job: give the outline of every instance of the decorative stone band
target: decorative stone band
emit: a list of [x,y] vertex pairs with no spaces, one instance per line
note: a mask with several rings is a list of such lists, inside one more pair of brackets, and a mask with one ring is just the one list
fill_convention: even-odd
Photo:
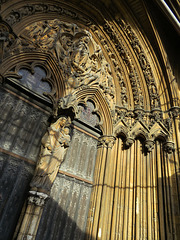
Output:
[[47,194],[39,192],[33,191],[29,191],[30,196],[28,198],[28,202],[29,204],[33,204],[41,207],[45,204],[45,200],[49,197]]
[[115,142],[116,138],[113,136],[103,136],[99,138],[98,143],[98,147],[101,147],[112,148]]
[[[164,148],[164,152],[165,151],[170,154],[171,153],[175,150],[174,145],[175,144],[171,141],[167,141],[163,144]],[[146,141],[145,139],[144,146],[147,152],[151,152],[154,148],[155,140],[149,139],[147,139]],[[128,137],[127,139],[126,137],[125,144],[128,148],[131,147],[135,140],[136,139],[134,139],[130,137]]]

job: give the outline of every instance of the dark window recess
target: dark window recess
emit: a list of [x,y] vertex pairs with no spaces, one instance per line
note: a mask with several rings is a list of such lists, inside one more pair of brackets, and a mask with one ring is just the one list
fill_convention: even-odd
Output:
[[44,108],[45,107],[48,111],[53,108],[52,107],[52,103],[50,99],[46,94],[51,93],[52,89],[51,86],[46,80],[47,75],[45,70],[39,66],[35,66],[33,70],[33,74],[29,69],[25,68],[21,68],[18,72],[19,78],[11,77],[7,77],[7,78],[5,82],[5,88],[12,90],[12,91],[21,96],[29,100],[35,104],[39,105],[39,106]]
[[43,95],[44,92],[48,92],[47,93],[51,92],[51,88],[48,82],[41,80],[46,78],[46,74],[44,70],[43,69],[39,67],[35,67],[34,70],[34,74],[33,74],[28,70],[24,68],[20,69],[18,73],[18,74],[23,77],[19,80],[21,84],[28,88],[29,89],[41,95]]
[[80,106],[81,108],[81,113],[80,120],[91,126],[96,127],[97,127],[99,123],[99,119],[98,115],[93,111],[95,111],[95,107],[93,103],[89,101],[87,101],[86,106],[84,105]]

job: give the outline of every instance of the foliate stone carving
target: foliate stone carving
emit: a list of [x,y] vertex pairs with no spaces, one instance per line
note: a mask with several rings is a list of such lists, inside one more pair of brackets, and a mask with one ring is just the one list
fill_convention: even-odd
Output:
[[55,112],[56,117],[58,115],[58,111],[60,114],[61,110],[63,110],[72,108],[72,109],[77,119],[79,115],[79,109],[78,104],[77,97],[75,93],[71,94],[70,94],[63,97],[58,100],[57,105]]
[[29,191],[29,195],[30,195],[28,198],[28,204],[33,204],[40,207],[44,206],[45,202],[48,197],[48,195],[44,193],[33,191]]
[[89,32],[80,28],[75,24],[71,24],[60,21],[60,20],[55,19],[53,20],[38,22],[33,24],[27,27],[19,38],[16,44],[12,50],[12,52],[17,50],[21,51],[38,49],[40,51],[51,52],[56,59],[62,70],[63,71],[64,79],[67,79],[67,88],[72,89],[76,89],[80,87],[87,86],[95,86],[99,88],[104,94],[112,110],[114,108],[115,96],[115,90],[110,66],[106,60],[100,47],[93,39]]
[[101,146],[109,148],[112,148],[115,142],[115,139],[117,139],[113,136],[103,136],[99,138],[98,143],[99,148]]
[[113,122],[115,125],[118,121],[123,120],[126,122],[127,120],[127,114],[128,110],[125,108],[116,106],[115,109],[113,117]]
[[143,72],[145,77],[148,88],[150,98],[151,102],[151,107],[154,108],[159,108],[160,106],[160,101],[159,96],[155,82],[150,65],[142,48],[137,37],[133,31],[131,27],[131,26],[121,19],[117,19],[117,21],[124,32],[128,38],[130,43],[134,50],[137,56]]
[[139,121],[143,121],[145,116],[145,111],[142,109],[135,109],[134,112],[134,117],[136,121],[138,120]]
[[39,160],[37,164],[34,176],[30,184],[32,190],[49,193],[50,190],[59,169],[59,167],[63,160],[70,142],[70,125],[71,121],[70,118],[62,117],[59,118],[59,119],[48,128],[48,130],[42,139],[42,143],[40,155]]
[[180,117],[180,107],[179,106],[176,106],[172,107],[169,111],[169,116],[172,118],[176,118]]
[[127,136],[125,143],[125,144],[127,147],[131,147],[135,140],[134,138],[128,137]]
[[114,67],[114,70],[121,89],[121,100],[122,106],[126,107],[128,102],[128,98],[126,84],[123,78],[124,72],[118,61],[118,60],[117,56],[113,53],[107,42],[101,32],[96,25],[91,25],[90,27],[93,32],[96,36],[98,38],[109,57]]
[[24,17],[31,16],[35,14],[45,13],[49,13],[56,14],[72,18],[77,20],[83,22],[83,24],[89,25],[91,24],[90,20],[86,18],[80,14],[75,12],[71,9],[61,7],[56,4],[57,5],[51,4],[37,3],[35,4],[27,4],[17,9],[15,9],[8,14],[5,19],[11,26],[22,20]]
[[141,88],[139,78],[129,54],[128,51],[122,42],[121,37],[120,39],[119,35],[114,28],[109,22],[106,22],[104,26],[103,27],[104,29],[110,37],[111,39],[114,43],[116,48],[128,69],[129,73],[129,78],[132,86],[133,96],[134,98],[135,106],[140,107],[144,107],[142,90]]
[[150,115],[150,119],[149,128],[151,128],[155,122],[163,122],[163,114],[161,110],[159,109],[154,109],[156,110],[152,110]]
[[144,145],[145,145],[146,150],[147,148],[147,152],[151,152],[154,148],[154,143],[156,143],[152,140],[146,140]]
[[172,141],[169,141],[165,142],[163,146],[165,151],[170,154],[175,150],[174,143]]
[[164,148],[168,153],[172,152],[174,148],[174,144],[172,141],[172,119],[168,118],[163,120],[163,112],[159,109],[155,109],[151,112],[140,109],[136,109],[133,111],[122,107],[116,106],[115,112],[114,131],[115,136],[123,136],[125,139],[125,144],[128,148],[131,146],[137,137],[144,137],[144,146],[148,153],[153,150],[155,141],[157,138],[164,139]]

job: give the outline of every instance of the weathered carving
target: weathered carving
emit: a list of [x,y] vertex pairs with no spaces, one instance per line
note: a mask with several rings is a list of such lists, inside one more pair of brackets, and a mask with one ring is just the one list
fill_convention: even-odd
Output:
[[38,163],[35,172],[35,174],[30,185],[32,189],[32,190],[39,191],[43,191],[47,193],[50,191],[53,182],[57,174],[60,165],[64,159],[70,140],[69,130],[70,122],[71,122],[69,118],[64,117],[60,117],[59,119],[48,128],[48,130],[42,139],[42,143],[39,162]]
[[143,72],[145,77],[148,88],[150,98],[151,102],[151,107],[154,108],[159,108],[160,106],[160,101],[154,78],[152,72],[150,65],[142,48],[140,44],[138,39],[132,29],[130,25],[128,24],[123,20],[119,18],[117,21],[124,32],[128,38],[131,45],[133,47],[134,51],[137,56]]
[[169,141],[165,142],[163,146],[165,151],[170,154],[175,150],[174,143],[172,141]]
[[40,207],[44,206],[45,202],[45,201],[48,197],[48,195],[44,193],[33,191],[29,191],[30,196],[28,198],[28,204],[33,204]]
[[169,111],[169,116],[173,118],[178,118],[180,115],[180,107],[178,106],[174,106],[176,107],[172,107]]
[[38,22],[33,24],[26,28],[12,50],[12,52],[17,50],[19,47],[19,51],[32,50],[36,50],[48,52],[51,52],[57,60],[58,63],[63,71],[64,77],[67,82],[67,87],[71,89],[78,88],[84,86],[94,86],[99,87],[106,97],[107,101],[112,109],[114,108],[115,96],[115,90],[111,71],[110,66],[107,62],[99,45],[96,44],[89,32],[80,28],[75,24],[71,24],[62,22],[59,20],[55,19],[50,21]]
[[126,107],[127,105],[128,99],[126,86],[125,82],[123,78],[123,74],[124,74],[122,67],[119,65],[118,61],[117,56],[113,53],[108,45],[108,43],[105,39],[101,32],[96,25],[91,25],[90,28],[91,28],[93,32],[100,41],[103,47],[106,51],[110,59],[114,66],[114,70],[116,74],[118,80],[121,88],[121,99],[122,105]]
[[120,135],[125,137],[125,146],[130,147],[137,137],[141,137],[145,138],[144,145],[147,152],[151,152],[154,147],[154,143],[157,138],[164,139],[164,148],[168,153],[172,152],[174,143],[172,141],[172,119],[168,118],[163,120],[163,112],[159,109],[154,109],[153,111],[149,112],[142,109],[135,109],[134,111],[128,110],[124,108],[116,106],[115,112],[114,131],[115,136],[120,136]]
[[132,61],[128,53],[128,51],[122,42],[118,34],[112,25],[108,22],[106,22],[105,26],[104,24],[104,29],[110,37],[111,39],[114,43],[116,48],[128,69],[129,73],[129,77],[132,87],[133,94],[134,98],[135,106],[142,107],[143,107],[144,103],[143,102],[143,96],[138,75],[136,71]]
[[98,143],[99,148],[101,146],[109,148],[112,148],[115,142],[115,137],[113,136],[103,136],[99,138]]
[[49,13],[56,14],[72,18],[77,20],[83,22],[83,24],[89,25],[91,24],[90,20],[86,18],[80,14],[75,12],[70,9],[65,8],[52,4],[36,3],[38,4],[31,4],[25,5],[17,9],[15,9],[8,14],[5,19],[11,26],[22,20],[24,17],[31,16],[35,14],[44,13]]
[[125,145],[128,147],[132,146],[133,142],[134,144],[135,139],[130,137],[128,137],[125,142]]
[[151,152],[154,148],[154,143],[156,143],[152,140],[146,140],[144,145],[145,145],[146,150],[147,148],[147,152]]
[[0,62],[2,61],[3,57],[6,53],[7,49],[11,47],[15,41],[16,37],[16,35],[15,35],[7,24],[7,23],[1,21],[0,24]]

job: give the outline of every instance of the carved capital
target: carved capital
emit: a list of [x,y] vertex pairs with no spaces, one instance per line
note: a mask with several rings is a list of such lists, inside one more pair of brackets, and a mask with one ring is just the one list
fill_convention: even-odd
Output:
[[180,116],[180,107],[176,106],[171,108],[169,113],[170,117],[177,118]]
[[101,136],[103,137],[99,138],[98,145],[99,146],[103,147],[112,148],[115,142],[115,139],[117,139],[113,136]]
[[162,121],[163,117],[162,114],[163,116],[162,111],[162,110],[158,108],[157,109],[153,109],[151,113],[152,113],[151,118],[152,119],[157,122]]
[[134,142],[134,139],[130,137],[128,137],[125,142],[125,144],[128,148],[131,147]]
[[152,140],[146,140],[145,143],[145,147],[147,150],[147,152],[151,152],[154,148],[154,141]]
[[166,141],[168,142],[165,142],[163,146],[165,151],[170,154],[175,150],[174,145],[175,144],[171,141]]
[[136,120],[143,120],[145,115],[145,113],[143,109],[135,109],[134,111],[134,115]]
[[39,192],[33,191],[29,191],[30,196],[28,198],[28,202],[29,204],[33,204],[37,206],[41,207],[45,204],[45,200],[49,197],[47,194]]

